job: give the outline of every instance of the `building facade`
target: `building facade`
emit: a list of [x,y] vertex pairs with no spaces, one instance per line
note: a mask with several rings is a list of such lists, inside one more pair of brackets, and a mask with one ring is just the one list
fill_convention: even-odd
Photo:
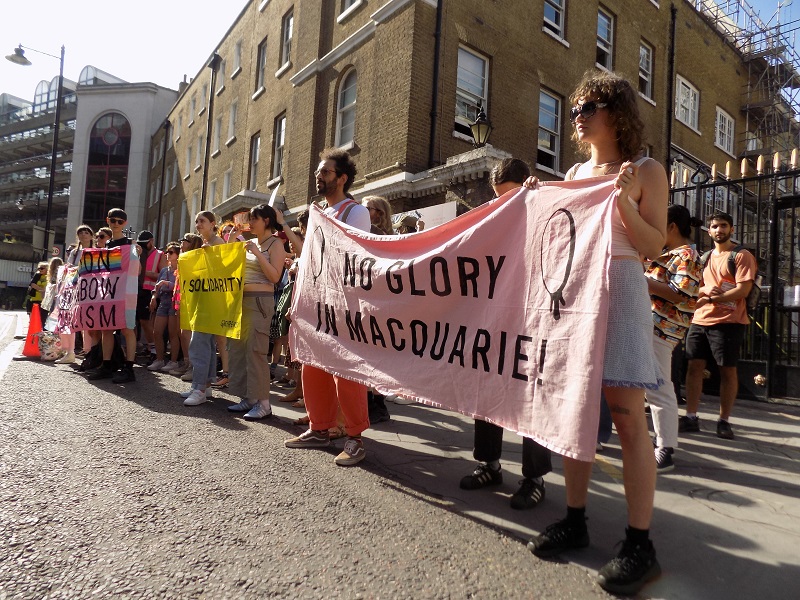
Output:
[[[448,0],[250,0],[166,117],[170,124],[153,135],[145,221],[164,242],[192,229],[191,218],[200,209],[214,210],[221,219],[268,199],[275,190],[295,213],[315,199],[312,175],[322,148],[343,147],[353,155],[360,170],[352,189],[353,195],[383,194],[398,212],[454,200],[468,208],[492,197],[485,176],[496,159],[511,155],[527,160],[542,179],[560,179],[573,163],[585,160],[573,138],[568,116],[570,94],[584,72],[594,67],[619,72],[637,85],[647,138],[646,152],[676,174],[677,181],[700,168],[771,150],[782,137],[756,118],[755,93],[768,66],[763,56],[747,55],[738,41],[743,31],[730,14],[709,11],[704,2],[640,0],[508,2],[467,2]],[[489,146],[474,150],[468,128],[482,105],[493,126]],[[796,105],[780,96],[772,102],[789,117],[785,138],[796,134]]]

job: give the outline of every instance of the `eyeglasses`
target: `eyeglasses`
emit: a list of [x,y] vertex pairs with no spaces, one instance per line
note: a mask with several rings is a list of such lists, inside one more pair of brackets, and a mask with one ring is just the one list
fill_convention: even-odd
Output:
[[109,217],[108,219],[108,223],[121,225],[127,222],[123,219],[117,218],[113,218]]
[[167,250],[167,254],[178,254],[178,251],[177,251],[173,249],[169,249],[171,250]]
[[179,241],[182,243],[191,243],[191,240],[184,238]]
[[331,169],[323,168],[324,169],[319,169],[314,172],[315,177],[319,177],[321,175],[327,177],[328,174],[333,173],[338,177],[339,175],[336,171]]
[[569,114],[570,122],[574,123],[577,119],[579,115],[585,119],[589,119],[595,115],[597,108],[605,108],[608,103],[601,102],[589,101],[571,108]]
[[104,234],[99,234],[95,237],[98,239],[106,239],[108,236]]
[[46,270],[47,270],[47,267],[39,267],[38,269],[39,271]]

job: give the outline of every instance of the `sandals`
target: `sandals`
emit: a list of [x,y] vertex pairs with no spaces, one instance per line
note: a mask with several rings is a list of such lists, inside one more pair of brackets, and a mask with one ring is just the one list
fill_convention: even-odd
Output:
[[291,406],[297,408],[304,408],[305,406],[304,398],[300,397],[297,401],[293,402]]
[[343,427],[339,426],[328,429],[329,435],[329,439],[332,440],[340,439],[347,436],[347,434]]
[[307,415],[304,416],[294,420],[291,424],[298,425],[308,425],[310,422],[310,417]]

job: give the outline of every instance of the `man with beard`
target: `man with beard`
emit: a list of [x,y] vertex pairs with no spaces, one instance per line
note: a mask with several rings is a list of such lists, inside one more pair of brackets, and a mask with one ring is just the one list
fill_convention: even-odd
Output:
[[[366,386],[326,372],[310,365],[303,365],[301,376],[305,403],[310,420],[308,430],[299,436],[285,441],[286,448],[318,448],[330,446],[329,428],[337,426],[337,405],[341,407],[345,422],[345,430],[348,436],[343,451],[334,459],[338,466],[352,466],[364,459],[365,453],[361,433],[369,427]],[[347,193],[356,176],[356,165],[348,153],[342,150],[332,149],[321,152],[321,160],[315,173],[317,192],[327,200],[326,214],[355,228],[369,232],[371,227],[370,215],[367,208],[354,200]]]
[[[679,432],[696,432],[700,431],[697,413],[702,389],[703,375],[707,359],[713,358],[719,367],[720,377],[720,417],[717,423],[717,436],[724,439],[735,438],[728,420],[738,391],[737,364],[740,349],[749,319],[747,314],[746,299],[757,275],[757,262],[751,253],[738,247],[730,239],[734,230],[732,217],[724,213],[716,213],[708,218],[708,232],[715,245],[704,267],[702,284],[693,319],[686,338],[686,354],[688,361],[686,380],[686,415],[679,418]],[[734,255],[735,274],[731,272],[729,261],[732,251]]]

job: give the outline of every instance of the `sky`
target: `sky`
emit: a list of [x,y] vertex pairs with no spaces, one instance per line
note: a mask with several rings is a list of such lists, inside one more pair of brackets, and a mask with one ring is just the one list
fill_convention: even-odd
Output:
[[[129,82],[149,81],[175,90],[185,74],[189,79],[196,74],[249,0],[215,0],[210,18],[205,9],[212,3],[193,0],[136,0],[132,2],[113,2],[94,0],[37,0],[27,7],[19,4],[0,21],[0,53],[6,57],[19,44],[58,56],[61,45],[65,46],[65,77],[76,82],[84,65],[91,65]],[[5,60],[0,60],[0,90],[31,101],[40,80],[50,80],[58,75],[58,60],[27,50],[26,55],[33,64],[24,68]],[[769,22],[780,2],[784,5],[780,15],[783,23],[800,17],[800,0],[749,0],[750,5],[757,9],[765,22]]]
[[[132,2],[122,2],[91,0],[37,0],[29,4],[19,3],[0,20],[0,54],[4,57],[20,44],[59,57],[61,45],[65,46],[64,78],[77,82],[83,66],[91,65],[128,82],[152,82],[176,90],[185,73],[188,79],[195,76],[249,0],[220,0],[212,1],[182,0],[136,0]],[[58,76],[59,60],[26,50],[26,57],[34,64],[23,67],[0,58],[0,93],[5,92],[32,101],[37,84],[42,80],[50,80]],[[213,18],[206,14],[213,11]]]

